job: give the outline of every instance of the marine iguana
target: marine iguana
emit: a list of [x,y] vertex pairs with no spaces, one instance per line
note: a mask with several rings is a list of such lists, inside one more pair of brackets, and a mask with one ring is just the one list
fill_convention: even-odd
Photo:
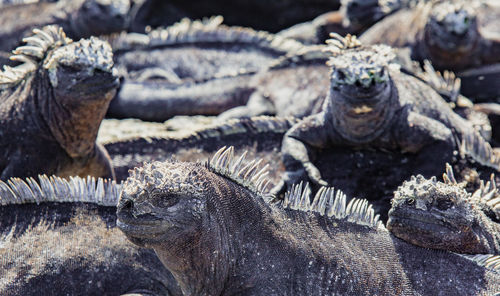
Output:
[[301,118],[319,112],[324,99],[327,93],[329,83],[328,74],[330,70],[326,63],[331,55],[327,50],[327,46],[319,45],[317,46],[307,46],[297,52],[291,53],[279,59],[268,67],[255,74],[248,82],[249,88],[253,90],[246,105],[233,108],[226,111],[218,116],[219,121],[224,122],[230,118],[258,116],[259,115],[274,115],[283,117],[290,116]]
[[28,37],[31,33],[32,29],[42,27],[46,25],[60,25],[70,38],[78,39],[83,38],[120,31],[126,28],[128,24],[128,15],[131,5],[130,0],[60,0],[55,2],[41,1],[0,7],[0,40],[2,40],[0,47],[0,51],[9,52],[19,45],[19,40],[24,37]]
[[0,259],[0,294],[5,296],[24,295],[118,295],[129,293],[136,295],[182,295],[173,277],[158,259],[152,250],[139,248],[130,243],[116,225],[116,206],[121,190],[120,186],[111,181],[89,177],[85,178],[73,177],[67,180],[57,177],[40,176],[38,182],[31,178],[24,180],[13,178],[6,182],[0,181]]
[[364,46],[350,36],[331,42],[333,55],[329,63],[332,68],[329,93],[320,113],[305,118],[289,130],[284,137],[282,147],[283,160],[287,171],[281,183],[272,191],[277,193],[302,180],[309,181],[317,185],[328,185],[321,177],[321,173],[313,163],[315,154],[322,149],[336,147],[348,147],[348,149],[373,148],[410,154],[429,153],[433,154],[432,167],[439,163],[451,162],[459,149],[463,159],[467,157],[484,166],[490,167],[497,171],[500,169],[500,161],[491,147],[473,128],[471,124],[452,111],[444,100],[432,88],[413,77],[400,72],[396,64],[392,62],[394,55],[390,47],[384,45]]
[[112,52],[109,44],[93,37],[74,42],[66,36],[63,30],[56,26],[47,26],[41,29],[35,29],[33,36],[24,39],[26,45],[18,47],[11,58],[23,64],[12,68],[7,66],[0,73],[0,146],[0,178],[4,180],[10,177],[22,177],[35,176],[42,173],[63,176],[79,175],[84,176],[88,175],[112,177],[113,171],[107,153],[103,147],[95,142],[99,126],[118,85],[117,76],[113,74]]
[[281,56],[302,49],[303,45],[296,41],[282,38],[266,32],[240,27],[231,27],[221,24],[223,17],[214,17],[203,21],[192,21],[185,19],[167,28],[154,30],[146,34],[127,34],[114,38],[111,42],[114,50],[116,67],[124,78],[121,89],[110,105],[109,115],[115,117],[133,117],[145,120],[163,121],[175,115],[216,115],[230,108],[245,104],[253,88],[247,84],[251,75],[264,68]]
[[443,176],[444,182],[439,182],[435,178],[427,179],[420,175],[414,176],[409,180],[404,182],[395,192],[387,224],[387,228],[396,236],[406,241],[422,247],[447,250],[460,253],[480,254],[500,254],[500,199],[494,176],[485,184],[481,181],[481,187],[472,194],[467,192],[461,183],[457,183],[451,166],[447,165],[446,172]]
[[[312,198],[309,188],[295,185],[280,204],[272,203],[273,196],[266,192],[266,174],[257,161],[246,163],[240,158],[234,157],[232,148],[223,148],[217,152],[207,165],[178,162],[150,163],[134,170],[124,184],[117,211],[117,225],[134,244],[154,249],[161,261],[173,274],[185,295],[487,295],[500,290],[500,274],[457,254],[420,248],[392,236],[382,225],[366,200],[352,200],[346,207],[346,197],[341,191],[324,187]],[[498,257],[479,257],[490,262],[489,267],[498,264]]]
[[418,5],[412,9],[402,10],[390,16],[373,26],[360,37],[361,42],[368,44],[385,43],[395,47],[409,47],[412,58],[421,62],[425,59],[429,59],[437,70],[453,70],[463,81],[462,93],[467,96],[480,99],[497,98],[500,94],[495,86],[498,80],[500,59],[500,38],[498,38],[499,29],[500,6],[493,1],[460,1],[436,1]]

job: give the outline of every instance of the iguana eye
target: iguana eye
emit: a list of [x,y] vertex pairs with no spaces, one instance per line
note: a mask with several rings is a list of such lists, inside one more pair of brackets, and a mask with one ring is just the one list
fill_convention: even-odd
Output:
[[179,202],[179,196],[169,193],[158,190],[153,190],[153,192],[151,192],[151,197],[152,201],[151,202],[154,206],[162,208],[167,208],[172,206]]
[[440,199],[438,200],[436,205],[439,210],[445,210],[449,209],[452,205],[453,204],[451,200],[449,199]]
[[406,200],[406,204],[411,205],[413,205],[415,203],[415,199],[413,198],[409,198]]

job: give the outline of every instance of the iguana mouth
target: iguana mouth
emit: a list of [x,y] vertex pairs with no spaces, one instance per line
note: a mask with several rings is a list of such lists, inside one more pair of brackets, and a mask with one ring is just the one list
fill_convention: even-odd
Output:
[[442,218],[438,218],[430,213],[422,211],[412,212],[414,213],[408,213],[408,211],[399,211],[391,209],[389,213],[389,218],[387,223],[387,227],[395,229],[406,229],[404,230],[417,229],[423,232],[439,233],[440,230],[445,229],[448,231],[457,232],[461,230]]

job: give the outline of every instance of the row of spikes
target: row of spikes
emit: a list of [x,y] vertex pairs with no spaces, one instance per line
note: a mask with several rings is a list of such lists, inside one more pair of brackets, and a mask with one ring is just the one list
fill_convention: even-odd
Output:
[[303,44],[295,40],[281,37],[264,31],[257,31],[250,28],[222,25],[223,17],[217,16],[202,21],[198,20],[192,21],[186,18],[175,24],[166,28],[162,28],[153,30],[148,33],[149,41],[149,46],[162,46],[181,43],[208,42],[234,42],[254,45],[259,46],[282,53],[295,52],[303,48]]
[[424,60],[424,71],[418,71],[420,68],[420,66],[415,66],[417,76],[424,81],[434,89],[441,94],[447,96],[451,102],[457,102],[458,98],[460,94],[461,83],[461,79],[457,77],[454,72],[445,70],[443,73],[436,71],[429,60]]
[[72,43],[71,39],[67,38],[62,28],[54,25],[46,26],[41,29],[33,29],[33,36],[23,38],[22,41],[26,43],[26,45],[20,46],[13,50],[13,55],[9,59],[22,63],[19,66],[11,67],[4,65],[3,69],[0,73],[0,88],[7,87],[20,81],[29,73],[33,71],[37,68],[38,62],[44,58],[48,50],[54,47]]
[[382,223],[379,219],[379,214],[375,215],[372,205],[365,199],[352,198],[346,206],[346,196],[341,190],[336,190],[332,187],[321,187],[313,198],[311,204],[311,190],[309,184],[304,185],[303,182],[293,185],[291,189],[286,193],[281,206],[294,210],[308,211],[315,212],[323,216],[332,217],[336,219],[344,219],[350,222],[377,228],[382,227]]
[[482,165],[498,170],[500,170],[500,159],[494,151],[489,143],[482,138],[476,131],[471,131],[464,136],[461,142],[459,150],[462,158],[465,158],[465,156],[469,156],[475,161]]
[[[480,188],[475,191],[472,195],[472,199],[481,203],[485,205],[490,209],[500,218],[500,193],[497,186],[494,173],[490,175],[490,180],[485,183],[482,179],[480,182]],[[454,174],[453,169],[447,162],[446,167],[446,171],[443,175],[443,179],[444,183],[451,185],[457,185],[463,187],[466,185],[464,184],[459,184],[456,180]]]
[[500,256],[498,255],[484,254],[471,255],[461,254],[457,254],[459,255],[473,261],[479,265],[488,268],[495,270],[499,272],[500,272]]
[[251,190],[264,198],[264,200],[268,201],[272,199],[273,195],[267,192],[267,188],[270,183],[270,179],[268,177],[268,169],[269,165],[267,163],[264,167],[260,167],[262,160],[253,160],[247,163],[245,161],[247,150],[237,159],[234,155],[234,149],[233,145],[228,148],[224,146],[216,152],[210,160],[207,166],[217,173],[224,176],[228,177],[237,183]]
[[23,204],[27,203],[58,202],[87,202],[105,206],[116,206],[121,190],[121,186],[110,180],[88,176],[86,179],[78,177],[70,177],[69,180],[55,176],[38,175],[39,183],[34,178],[30,177],[25,180],[18,178],[12,178],[5,182],[0,180],[0,205]]

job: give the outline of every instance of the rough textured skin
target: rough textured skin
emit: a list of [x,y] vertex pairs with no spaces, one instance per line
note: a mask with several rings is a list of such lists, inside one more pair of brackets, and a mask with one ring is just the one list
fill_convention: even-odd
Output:
[[62,27],[69,37],[77,40],[95,35],[106,34],[123,30],[128,25],[128,15],[130,7],[130,0],[60,0],[56,2],[44,1],[5,6],[0,8],[0,40],[2,40],[0,47],[0,51],[8,52],[12,50],[18,45],[21,38],[30,35],[32,29],[47,25],[56,24]]
[[500,40],[498,36],[498,21],[500,14],[500,6],[494,1],[446,1],[419,5],[410,10],[402,10],[378,23],[362,35],[361,39],[364,43],[371,44],[385,43],[395,47],[411,47],[411,58],[420,61],[427,59],[439,70],[451,70],[455,72],[462,78],[463,86],[462,90],[465,95],[477,98],[494,98],[499,96],[498,89],[492,89],[491,84],[498,80],[500,56]]
[[404,182],[395,192],[387,224],[387,228],[396,236],[416,245],[427,248],[447,250],[460,253],[481,254],[500,254],[500,201],[494,178],[471,195],[464,188],[463,184],[458,184],[455,179],[451,167],[447,166],[447,172],[444,176],[444,183],[438,181],[434,178],[426,179],[420,175]]
[[219,116],[219,120],[223,121],[233,117],[248,117],[261,115],[292,116],[301,118],[319,112],[324,99],[327,93],[329,82],[328,78],[329,68],[326,63],[331,54],[326,51],[326,46],[311,46],[302,48],[298,53],[293,53],[281,58],[269,67],[254,75],[249,82],[249,87],[254,90],[245,106],[236,107],[225,112]]
[[10,179],[8,183],[0,182],[0,263],[0,294],[5,296],[24,295],[118,295],[126,293],[137,293],[133,295],[182,295],[174,279],[151,250],[141,249],[131,244],[116,226],[116,205],[121,188],[116,184],[91,178],[83,179],[76,177],[68,181],[58,178],[42,176],[39,182],[32,180]]
[[116,117],[134,117],[148,120],[163,121],[175,115],[215,115],[233,107],[245,104],[252,89],[248,82],[252,74],[265,68],[281,56],[302,49],[303,45],[296,41],[282,38],[269,33],[248,28],[221,25],[222,17],[214,17],[203,21],[192,21],[185,19],[167,28],[154,30],[146,34],[130,34],[119,36],[112,41],[117,68],[124,79],[120,90],[110,106],[109,115]]
[[321,112],[315,115],[307,117],[293,127],[285,134],[282,147],[283,161],[287,170],[282,185],[275,188],[275,192],[283,191],[283,187],[305,180],[318,185],[326,185],[318,169],[313,163],[316,154],[322,149],[336,147],[349,147],[350,149],[371,148],[414,154],[433,155],[432,165],[442,167],[445,162],[450,162],[458,149],[463,157],[469,156],[479,163],[497,170],[500,163],[491,147],[473,128],[468,122],[453,112],[442,98],[432,88],[413,77],[400,72],[396,65],[392,63],[393,54],[390,48],[382,45],[363,47],[353,37],[337,41],[338,51],[331,60],[332,71],[330,76],[331,86]]
[[220,145],[232,145],[240,152],[248,150],[251,156],[264,159],[271,163],[275,163],[273,175],[274,181],[278,181],[283,169],[281,162],[280,149],[282,138],[286,131],[298,121],[293,118],[281,118],[263,116],[259,117],[235,119],[223,124],[215,124],[191,133],[187,136],[175,137],[170,136],[152,137],[138,137],[126,138],[103,143],[110,155],[118,182],[124,180],[128,177],[128,170],[141,166],[145,162],[170,160],[173,156],[177,160],[194,161],[203,161],[220,148]]
[[258,162],[245,164],[233,157],[231,149],[219,151],[207,167],[200,164],[175,162],[153,163],[134,171],[125,184],[118,208],[118,227],[136,244],[154,249],[159,258],[175,277],[185,295],[427,295],[488,295],[500,290],[500,274],[455,254],[416,247],[394,237],[379,223],[367,201],[355,200],[346,206],[344,194],[331,188],[323,188],[310,203],[310,191],[299,186],[289,193],[281,205],[268,203],[270,196],[259,191],[265,189],[265,173],[256,169]]
[[34,30],[34,36],[25,39],[27,44],[16,49],[12,58],[23,63],[13,68],[7,67],[0,74],[0,124],[2,128],[0,132],[0,178],[4,180],[10,177],[28,177],[43,173],[64,176],[78,175],[82,176],[113,177],[113,172],[107,153],[104,148],[95,142],[99,126],[118,85],[118,79],[112,72],[113,65],[111,48],[106,42],[93,38],[76,42],[66,37],[62,29],[55,26],[47,26],[40,30]]

